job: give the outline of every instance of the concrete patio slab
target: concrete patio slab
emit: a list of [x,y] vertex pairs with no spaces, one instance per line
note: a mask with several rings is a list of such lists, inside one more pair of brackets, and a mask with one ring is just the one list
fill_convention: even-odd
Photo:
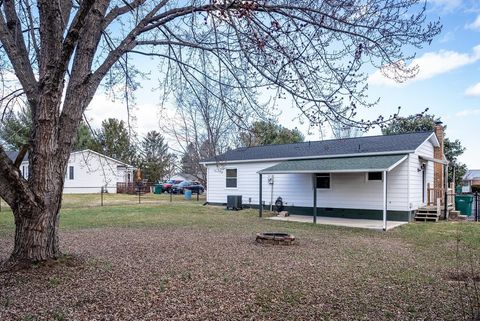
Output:
[[[383,230],[383,222],[380,220],[358,219],[341,218],[333,217],[329,217],[317,216],[317,224],[332,225],[337,226],[359,228],[379,230]],[[287,221],[296,222],[311,223],[314,221],[312,216],[294,215],[286,217],[269,217],[268,219],[280,221]],[[387,231],[394,228],[409,223],[402,221],[387,221]]]

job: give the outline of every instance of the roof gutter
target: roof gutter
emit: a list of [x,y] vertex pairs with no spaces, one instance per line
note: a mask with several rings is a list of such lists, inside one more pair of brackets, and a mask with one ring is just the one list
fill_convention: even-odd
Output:
[[285,174],[306,173],[352,173],[373,172],[389,171],[385,168],[376,168],[374,169],[365,169],[343,170],[303,170],[281,171],[259,171],[256,173],[263,174]]
[[272,170],[274,171],[261,170],[256,173],[263,174],[273,174],[308,173],[348,173],[371,172],[381,172],[385,171],[389,172],[399,165],[407,159],[408,155],[406,155],[398,161],[389,167],[387,168],[371,168],[367,169],[335,170],[306,170],[278,171]]
[[443,165],[447,165],[449,162],[445,159],[439,160],[441,159],[435,159],[430,157],[424,156],[419,156],[419,158],[424,160],[429,161],[436,163],[443,164]]

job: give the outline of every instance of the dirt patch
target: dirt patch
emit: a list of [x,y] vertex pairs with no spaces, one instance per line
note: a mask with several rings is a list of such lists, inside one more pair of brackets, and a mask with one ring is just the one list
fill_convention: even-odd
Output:
[[462,282],[469,282],[480,283],[480,272],[476,271],[456,270],[451,270],[446,273],[446,277],[448,280]]

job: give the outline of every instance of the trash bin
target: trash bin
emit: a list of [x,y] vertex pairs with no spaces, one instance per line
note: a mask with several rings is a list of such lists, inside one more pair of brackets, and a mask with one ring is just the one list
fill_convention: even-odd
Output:
[[185,189],[184,192],[184,199],[187,200],[191,200],[192,198],[192,190]]
[[457,186],[455,189],[455,193],[457,194],[461,194],[462,192],[462,187],[461,186]]
[[456,196],[455,197],[455,203],[456,209],[462,213],[464,215],[471,216],[472,212],[473,195],[458,195]]
[[155,184],[154,187],[154,194],[161,194],[162,192],[162,184]]

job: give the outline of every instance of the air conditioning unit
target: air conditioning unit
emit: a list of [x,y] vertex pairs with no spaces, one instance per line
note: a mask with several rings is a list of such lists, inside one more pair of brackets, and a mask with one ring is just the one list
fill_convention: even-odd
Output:
[[241,210],[242,208],[242,196],[240,195],[228,195],[227,198],[227,210]]

